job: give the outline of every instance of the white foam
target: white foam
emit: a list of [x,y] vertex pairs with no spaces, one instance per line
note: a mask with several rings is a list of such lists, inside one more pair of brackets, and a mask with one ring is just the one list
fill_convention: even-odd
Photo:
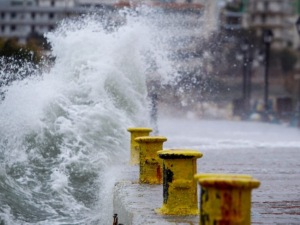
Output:
[[[25,220],[38,224],[58,224],[62,222],[88,224],[97,221],[106,224],[112,215],[96,214],[100,210],[95,203],[105,195],[110,194],[111,184],[106,187],[103,183],[101,171],[107,166],[128,161],[129,135],[127,128],[135,126],[149,126],[149,107],[147,99],[146,76],[149,66],[149,57],[155,62],[161,75],[166,77],[172,72],[172,66],[168,64],[166,53],[156,42],[157,34],[147,19],[134,13],[123,11],[123,17],[117,16],[127,22],[122,26],[116,27],[111,31],[107,30],[104,21],[92,16],[80,20],[62,23],[57,30],[46,35],[53,47],[53,55],[57,58],[52,68],[35,77],[16,81],[12,85],[5,87],[5,100],[0,103],[0,140],[1,164],[7,168],[6,174],[0,182],[5,183],[7,178],[15,179],[15,188],[27,190],[32,194],[25,197],[15,192],[15,198],[19,200],[21,205],[25,203],[33,208],[28,214],[24,207],[20,206],[19,216],[15,219],[5,207],[1,211],[10,214],[3,219],[8,223],[23,224]],[[108,206],[108,212],[112,212],[112,201]],[[5,192],[0,197],[5,199]],[[107,183],[112,184],[114,179]],[[104,192],[99,191],[103,187]]]

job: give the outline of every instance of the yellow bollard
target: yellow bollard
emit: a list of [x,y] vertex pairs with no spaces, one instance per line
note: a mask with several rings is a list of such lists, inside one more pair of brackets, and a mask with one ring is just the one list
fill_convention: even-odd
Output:
[[[198,181],[201,179],[214,177],[217,178],[223,177],[240,178],[250,178],[248,179],[254,178],[250,175],[240,174],[218,174],[207,173],[203,174],[195,174],[194,177],[195,180]],[[202,186],[201,188],[203,188]]]
[[252,178],[252,176],[246,175],[222,174],[197,174],[195,177],[201,186],[201,195],[200,200],[201,204],[199,225],[219,225],[223,224],[234,225],[251,225],[251,189],[259,187],[260,183],[258,180]]
[[197,183],[195,179],[194,181],[194,176],[197,172],[197,168],[196,159],[202,157],[202,153],[198,151],[194,150],[186,149],[169,149],[171,150],[159,151],[157,152],[159,157],[163,159],[163,206],[160,208],[155,210],[158,214],[169,215],[199,215],[197,200]]
[[128,164],[134,165],[138,165],[140,161],[139,156],[139,145],[134,139],[138,137],[147,136],[149,136],[149,133],[153,131],[152,130],[151,128],[145,128],[137,127],[135,128],[131,128],[127,129],[131,134],[131,156],[130,163]]
[[135,139],[135,141],[139,143],[140,149],[140,174],[139,179],[140,183],[155,184],[162,184],[162,161],[163,160],[158,157],[157,152],[158,151],[163,149],[163,143],[168,139],[164,137],[154,136],[149,136],[147,137],[140,137]]

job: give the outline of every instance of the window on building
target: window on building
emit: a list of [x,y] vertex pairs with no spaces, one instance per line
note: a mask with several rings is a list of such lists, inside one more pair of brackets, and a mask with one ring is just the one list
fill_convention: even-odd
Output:
[[49,26],[49,31],[53,30],[54,28],[54,26],[52,25]]
[[49,13],[49,19],[53,19],[54,17],[54,13]]
[[81,7],[89,8],[92,7],[92,4],[80,4]]
[[1,25],[1,31],[4,32],[5,30],[5,26],[3,25]]
[[35,19],[35,15],[36,16],[34,12],[32,13],[31,14],[31,18],[34,19]]
[[192,0],[186,0],[187,3],[192,3]]
[[176,1],[174,0],[158,0],[159,2],[166,3],[172,3]]
[[4,19],[5,17],[5,13],[3,11],[1,14],[1,19]]
[[263,34],[263,30],[261,29],[257,29],[256,32],[256,36],[261,36]]
[[51,6],[55,6],[55,1],[53,0],[51,2]]
[[11,1],[11,5],[14,6],[19,6],[23,5],[23,1]]
[[12,20],[14,18],[16,18],[16,12],[12,12],[11,15]]
[[15,31],[16,30],[16,26],[15,25],[11,25],[10,29],[11,31]]
[[261,19],[262,23],[266,23],[266,14],[262,14],[261,17]]
[[34,33],[35,31],[35,26],[31,26],[31,32]]
[[264,4],[264,9],[266,12],[269,8],[269,1],[265,1]]

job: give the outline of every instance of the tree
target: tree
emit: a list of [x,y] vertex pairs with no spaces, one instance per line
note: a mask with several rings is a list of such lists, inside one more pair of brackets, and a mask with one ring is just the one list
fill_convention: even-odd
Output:
[[13,81],[22,79],[35,73],[37,66],[41,61],[42,58],[39,49],[33,42],[29,42],[25,45],[21,45],[17,43],[15,39],[9,39],[5,40],[0,38],[0,87],[4,85],[9,85]]
[[3,57],[5,62],[8,63],[12,61],[21,65],[25,62],[31,62],[35,64],[39,63],[41,59],[41,54],[40,56],[39,49],[31,42],[29,42],[25,45],[19,45],[16,41],[15,39],[8,39],[5,41],[1,40],[0,49],[0,57]]
[[286,48],[280,52],[280,58],[282,70],[286,73],[292,71],[294,68],[297,62],[298,58],[297,59],[297,55],[293,50]]

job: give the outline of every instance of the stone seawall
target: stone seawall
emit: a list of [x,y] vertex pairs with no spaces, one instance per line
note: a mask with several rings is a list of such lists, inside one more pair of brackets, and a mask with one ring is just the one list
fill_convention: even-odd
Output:
[[[252,190],[251,224],[263,224],[300,225],[300,219],[300,163],[299,154],[300,156],[299,130],[276,125],[259,123],[220,121],[204,121],[170,119],[159,121],[160,133],[169,139],[164,145],[165,150],[184,146],[198,150],[203,153],[203,158],[199,159],[197,163],[198,173],[248,174],[261,181],[260,188]],[[135,166],[124,165],[122,175],[115,185],[114,194],[114,213],[118,214],[120,224],[128,225],[165,224],[181,224],[198,225],[199,217],[165,216],[157,215],[153,210],[161,207],[163,202],[161,185],[138,185],[139,167]]]
[[163,202],[163,190],[162,185],[141,185],[137,183],[138,175],[137,166],[130,166],[130,171],[127,171],[126,173],[127,182],[125,179],[116,183],[114,187],[114,200],[113,198],[114,213],[118,214],[118,223],[125,225],[141,225],[145,224],[158,225],[199,225],[199,216],[169,216],[157,215],[153,210],[161,207]]
[[[229,160],[230,158],[218,157],[226,150],[212,152],[209,160],[213,162],[210,167],[206,162],[198,162],[198,173],[217,172],[243,174],[249,174],[261,181],[261,187],[252,191],[251,220],[251,224],[280,224],[284,225],[289,224],[296,225],[300,225],[300,206],[299,189],[300,185],[299,174],[299,149],[286,148],[281,150],[273,149],[269,149],[262,151],[259,149],[243,149],[243,153],[249,156],[244,158],[242,154],[239,154],[240,150],[230,150],[231,154],[236,156],[235,160]],[[139,166],[133,166],[125,165],[121,167],[123,172],[115,184],[113,196],[114,213],[118,214],[119,224],[128,225],[176,225],[199,225],[199,216],[167,216],[157,215],[153,210],[161,207],[163,202],[162,185],[139,185],[137,182],[139,175]],[[237,165],[236,161],[243,162]],[[247,161],[250,157],[252,161]]]

